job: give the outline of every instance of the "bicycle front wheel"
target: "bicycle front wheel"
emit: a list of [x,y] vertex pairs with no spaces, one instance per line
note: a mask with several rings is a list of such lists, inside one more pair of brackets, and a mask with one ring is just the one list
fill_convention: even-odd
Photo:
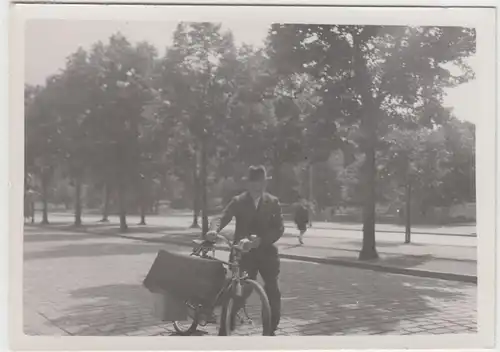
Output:
[[188,312],[188,316],[186,321],[174,321],[173,324],[174,329],[177,334],[183,336],[189,336],[193,334],[197,331],[198,325],[198,310],[196,305],[188,301],[189,302],[185,302]]
[[257,281],[247,279],[241,281],[241,296],[237,296],[233,286],[228,293],[223,305],[222,310],[219,332],[219,336],[228,336],[232,335],[241,336],[271,336],[271,313],[269,301],[264,289]]

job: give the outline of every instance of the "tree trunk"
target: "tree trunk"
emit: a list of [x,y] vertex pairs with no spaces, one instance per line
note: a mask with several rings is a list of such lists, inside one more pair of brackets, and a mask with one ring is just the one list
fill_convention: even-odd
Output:
[[119,188],[118,194],[119,202],[119,210],[120,228],[120,232],[124,233],[127,232],[128,228],[126,217],[126,207],[125,190],[123,185],[121,184]]
[[34,224],[35,222],[35,202],[33,201],[29,202],[32,204],[30,204],[31,210],[30,208],[31,223]]
[[272,168],[273,166],[272,177],[272,192],[276,197],[280,198],[281,196],[281,164],[278,153],[276,150],[277,147],[275,145],[275,149],[273,157],[273,161]]
[[381,112],[380,105],[374,97],[371,89],[369,83],[372,79],[367,67],[368,64],[364,56],[363,49],[365,43],[365,39],[362,32],[360,35],[353,35],[353,44],[354,82],[358,91],[361,96],[363,109],[361,117],[361,131],[364,137],[364,144],[363,149],[365,156],[364,170],[365,178],[365,190],[363,206],[363,244],[359,256],[359,260],[373,260],[378,258],[378,254],[376,248],[375,231],[376,211],[376,154],[377,132],[377,125]]
[[202,234],[204,235],[208,232],[209,228],[208,215],[207,190],[207,160],[206,141],[203,137],[201,148],[201,168],[200,172],[201,182],[201,197],[202,219]]
[[191,226],[189,227],[194,228],[200,228],[198,221],[199,213],[200,213],[200,209],[199,202],[200,204],[199,188],[198,165],[198,161],[196,153],[195,154],[194,158],[193,173],[193,208],[193,221]]
[[[146,224],[146,197],[144,193],[143,191],[140,197],[140,221],[138,225],[143,226],[147,225]],[[141,188],[144,190],[144,187]]]
[[49,224],[48,213],[48,178],[44,175],[42,175],[41,185],[42,197],[42,202],[43,206],[42,213],[42,219],[41,224],[45,225]]
[[146,210],[144,205],[141,205],[140,213],[141,219],[139,225],[144,226],[146,225]]
[[309,227],[312,227],[312,218],[314,214],[312,212],[312,204],[314,204],[314,190],[313,186],[314,182],[313,183],[314,170],[314,166],[311,162],[309,165],[309,200],[310,204],[309,209],[309,224],[308,222]]
[[359,260],[371,260],[379,258],[376,248],[375,232],[376,212],[376,195],[375,188],[376,186],[375,181],[376,177],[375,162],[375,148],[371,148],[365,152],[365,169],[364,171],[366,179],[365,199],[363,206],[363,242],[362,249],[359,255]]
[[81,178],[82,177],[78,176],[75,179],[75,218],[74,225],[77,226],[81,226],[82,222],[81,215],[82,217],[81,196]]
[[103,191],[104,195],[104,199],[102,213],[102,220],[101,218],[100,222],[105,222],[105,223],[109,222],[108,215],[109,217],[109,205],[110,193],[109,184],[106,183],[104,186],[104,190]]
[[409,244],[411,241],[411,184],[409,180],[406,186],[406,207],[405,216],[406,214],[405,222],[406,226],[405,227],[405,244]]
[[198,220],[200,211],[199,202],[199,198],[197,193],[195,197],[193,200],[194,205],[193,214],[193,221],[190,227],[191,228],[200,228]]
[[138,225],[143,226],[147,225],[146,224],[146,213],[147,201],[148,197],[146,183],[146,179],[143,177],[140,182],[140,194],[139,198],[140,204],[140,221]]

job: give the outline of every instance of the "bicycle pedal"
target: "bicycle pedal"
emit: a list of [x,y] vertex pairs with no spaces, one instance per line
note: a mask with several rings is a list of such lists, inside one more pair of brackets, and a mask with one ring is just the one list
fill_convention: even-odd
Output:
[[248,325],[246,324],[250,322],[252,325],[253,323],[253,321],[249,318],[242,317],[238,315],[237,314],[237,319],[241,326],[242,325]]
[[250,319],[246,319],[242,321],[242,325],[254,325],[253,322],[254,321]]
[[203,315],[203,316],[199,318],[198,323],[199,325],[204,327],[205,326],[208,324],[216,324],[217,322],[217,317],[214,315]]

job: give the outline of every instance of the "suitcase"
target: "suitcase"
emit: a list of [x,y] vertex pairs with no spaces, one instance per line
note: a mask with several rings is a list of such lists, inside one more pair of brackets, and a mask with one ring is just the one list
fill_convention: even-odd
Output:
[[174,297],[183,301],[190,300],[202,303],[212,303],[223,286],[226,278],[226,272],[222,264],[214,260],[160,250],[151,268],[143,281],[143,285],[152,293],[161,293],[166,292]]
[[153,303],[153,314],[158,318],[163,321],[184,321],[188,319],[188,308],[183,300],[172,295],[165,291],[161,293],[157,292],[152,293]]

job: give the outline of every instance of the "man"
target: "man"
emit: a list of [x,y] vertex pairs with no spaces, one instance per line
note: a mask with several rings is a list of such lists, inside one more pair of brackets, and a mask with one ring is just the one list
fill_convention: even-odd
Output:
[[251,279],[256,279],[258,272],[264,281],[264,288],[268,297],[271,309],[272,330],[273,336],[279,324],[281,307],[281,295],[278,284],[278,278],[280,270],[280,264],[277,247],[273,244],[284,234],[284,227],[279,200],[265,191],[268,179],[265,168],[261,166],[253,166],[248,169],[247,184],[247,190],[230,201],[219,220],[216,231],[211,231],[206,234],[207,239],[213,240],[222,229],[229,224],[232,219],[236,217],[236,226],[234,236],[234,244],[242,240],[248,242],[251,235],[257,236],[257,240],[253,241],[251,250],[243,255],[240,265],[242,270],[246,271]]
[[299,240],[300,244],[303,244],[303,236],[307,230],[307,226],[310,221],[309,217],[309,213],[308,206],[305,200],[301,199],[296,203],[295,208],[294,221],[300,233],[299,234]]

